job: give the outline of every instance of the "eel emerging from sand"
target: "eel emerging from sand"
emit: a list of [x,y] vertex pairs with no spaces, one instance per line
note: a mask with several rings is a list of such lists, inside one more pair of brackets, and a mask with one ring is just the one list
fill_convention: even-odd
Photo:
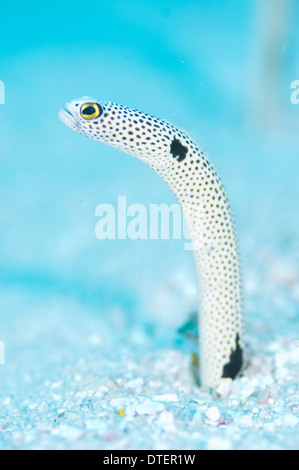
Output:
[[191,239],[197,268],[199,300],[199,352],[200,368],[199,373],[201,386],[218,387],[222,378],[235,378],[242,367],[243,358],[242,309],[242,288],[236,232],[233,217],[226,194],[216,169],[208,157],[192,138],[166,121],[128,107],[111,102],[95,100],[89,97],[84,97],[66,104],[59,114],[60,119],[73,130],[138,158],[158,173],[171,189],[181,206]]

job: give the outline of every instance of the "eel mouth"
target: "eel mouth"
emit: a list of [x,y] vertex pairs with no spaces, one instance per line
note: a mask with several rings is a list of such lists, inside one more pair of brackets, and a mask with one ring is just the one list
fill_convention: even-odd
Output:
[[67,108],[66,105],[64,108],[59,111],[58,115],[62,122],[71,128],[77,128],[79,123],[78,122],[76,118],[73,115]]

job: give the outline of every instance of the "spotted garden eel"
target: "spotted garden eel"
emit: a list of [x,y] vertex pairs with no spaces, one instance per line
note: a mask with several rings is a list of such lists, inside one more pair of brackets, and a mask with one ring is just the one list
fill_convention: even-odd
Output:
[[242,293],[240,265],[235,226],[230,206],[223,186],[215,168],[208,157],[192,138],[166,121],[128,107],[111,102],[94,100],[88,96],[67,103],[59,113],[60,119],[74,131],[113,147],[140,159],[162,177],[174,194],[181,206],[191,239],[196,266],[198,282],[199,302],[199,373],[201,386],[218,387],[222,378],[234,379],[242,367],[243,359]]

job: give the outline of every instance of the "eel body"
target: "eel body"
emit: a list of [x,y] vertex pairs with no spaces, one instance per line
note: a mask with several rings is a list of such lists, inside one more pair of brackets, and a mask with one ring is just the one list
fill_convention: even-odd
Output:
[[217,171],[209,158],[192,138],[169,122],[116,103],[95,100],[89,97],[84,97],[67,103],[59,113],[60,119],[73,130],[86,136],[118,149],[141,160],[155,171],[167,184],[180,203],[192,243],[196,266],[198,283],[199,311],[199,374],[201,386],[218,387],[222,378],[235,378],[240,370],[243,362],[242,287],[238,246],[235,226],[230,206],[223,186]]

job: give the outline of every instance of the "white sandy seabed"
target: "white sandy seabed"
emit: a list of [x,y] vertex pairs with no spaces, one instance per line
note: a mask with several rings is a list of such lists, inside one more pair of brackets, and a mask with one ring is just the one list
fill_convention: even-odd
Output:
[[102,316],[71,301],[62,298],[36,301],[33,308],[30,296],[12,291],[6,293],[5,306],[10,317],[3,331],[5,346],[5,364],[0,366],[1,377],[0,408],[0,448],[5,449],[145,449],[150,450],[187,449],[299,449],[299,390],[298,385],[299,367],[298,312],[299,288],[299,275],[293,252],[285,256],[261,252],[251,265],[260,267],[247,272],[245,283],[247,309],[245,326],[247,347],[246,366],[242,374],[221,397],[215,392],[196,385],[190,366],[190,351],[196,348],[193,342],[188,350],[185,344],[190,343],[186,334],[170,337],[169,327],[157,332],[153,326],[135,318],[130,324],[121,308],[113,307]]

